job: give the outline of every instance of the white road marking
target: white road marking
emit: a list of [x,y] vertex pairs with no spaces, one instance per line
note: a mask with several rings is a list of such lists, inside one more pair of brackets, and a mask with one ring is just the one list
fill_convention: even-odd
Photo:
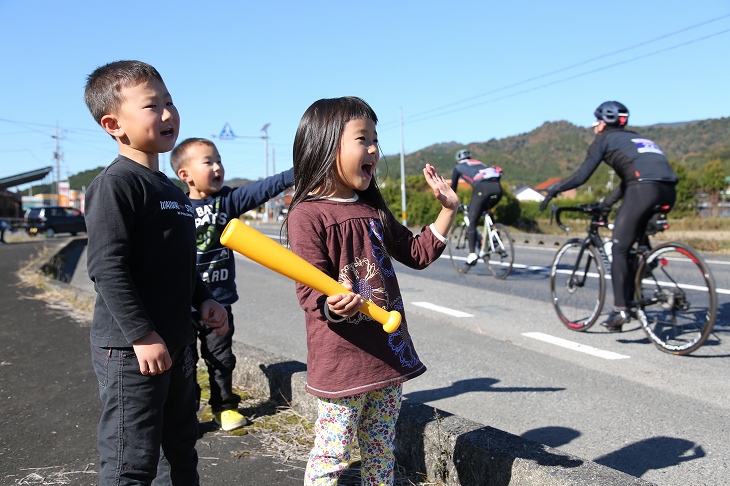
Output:
[[596,348],[542,333],[538,332],[528,332],[526,333],[522,333],[523,336],[531,338],[572,350],[580,352],[605,359],[613,360],[620,359],[627,359],[631,357],[609,351]]
[[[550,268],[541,266],[529,265],[514,263],[513,268],[525,269],[533,271],[549,271]],[[466,257],[453,256],[453,259],[458,260],[466,261]],[[445,259],[450,259],[451,257],[447,254],[443,254],[438,258]],[[500,263],[497,265],[504,266],[508,266],[508,263]]]
[[[512,268],[523,269],[539,272],[549,272],[551,267],[546,267],[534,265],[529,265],[514,263]],[[701,287],[697,286],[680,284],[679,287],[690,290],[701,290],[699,291],[707,290],[707,287]],[[730,289],[716,288],[716,293],[730,295]],[[556,273],[563,274],[571,274],[570,270],[559,269]],[[594,278],[598,278],[598,274],[594,272],[589,272],[587,276]],[[612,280],[611,274],[606,274],[604,278],[608,281]],[[466,261],[466,257],[454,257],[454,259]],[[674,286],[668,282],[660,282],[661,285]],[[439,258],[450,258],[449,255],[443,255]],[[646,283],[651,283],[650,281],[646,281]]]
[[726,261],[710,260],[705,259],[705,263],[709,264],[724,265],[730,265],[730,262]]
[[411,304],[438,312],[439,312],[455,317],[474,317],[474,315],[468,313],[453,309],[441,306],[428,302],[412,302]]

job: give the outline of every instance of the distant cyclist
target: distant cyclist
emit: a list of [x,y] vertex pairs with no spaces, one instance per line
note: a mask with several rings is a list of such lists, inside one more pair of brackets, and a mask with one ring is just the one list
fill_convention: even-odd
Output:
[[616,101],[606,101],[593,112],[597,120],[593,125],[596,137],[588,149],[587,157],[580,168],[571,176],[550,186],[547,197],[541,204],[540,209],[544,210],[551,199],[561,192],[580,186],[587,181],[602,161],[606,162],[621,179],[620,186],[600,204],[609,208],[623,197],[624,201],[619,209],[614,223],[611,272],[614,295],[614,309],[602,325],[612,332],[620,332],[623,325],[631,320],[627,304],[629,288],[627,284],[629,277],[629,252],[634,242],[644,232],[656,205],[673,207],[676,199],[675,186],[678,180],[667,159],[657,144],[632,131],[626,130],[629,114],[627,107]]
[[500,182],[502,170],[499,166],[488,167],[480,161],[472,158],[469,150],[463,149],[456,152],[456,164],[453,170],[451,188],[456,191],[460,177],[472,186],[473,192],[468,207],[469,225],[467,229],[467,238],[470,252],[467,258],[467,264],[472,265],[476,263],[478,259],[476,252],[476,241],[477,227],[481,214],[494,207],[501,200],[503,192]]

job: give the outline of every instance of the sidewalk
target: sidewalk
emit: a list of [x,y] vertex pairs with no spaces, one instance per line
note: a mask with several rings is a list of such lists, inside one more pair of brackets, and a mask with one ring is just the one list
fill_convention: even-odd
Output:
[[[81,486],[97,484],[98,456],[96,449],[96,429],[100,412],[98,390],[89,355],[89,331],[62,309],[56,309],[33,297],[40,290],[19,285],[18,269],[40,253],[45,245],[65,246],[70,240],[66,238],[0,245],[0,272],[3,276],[0,286],[0,394],[3,403],[0,416],[0,484],[64,484]],[[220,486],[261,485],[302,485],[304,462],[293,460],[285,466],[273,458],[261,455],[259,440],[253,435],[233,437],[207,427],[200,428],[205,431],[198,442],[200,484]]]

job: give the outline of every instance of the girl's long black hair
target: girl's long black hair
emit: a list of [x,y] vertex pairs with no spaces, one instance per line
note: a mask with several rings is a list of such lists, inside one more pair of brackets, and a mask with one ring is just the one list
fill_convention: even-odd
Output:
[[[306,110],[298,126],[293,147],[294,184],[295,190],[284,226],[288,230],[288,216],[297,204],[313,197],[312,193],[320,188],[319,193],[328,193],[334,186],[334,176],[336,168],[336,161],[345,124],[350,120],[367,118],[377,124],[377,116],[372,108],[363,100],[357,97],[341,97],[343,98],[322,99],[315,102]],[[393,223],[394,219],[379,189],[374,176],[366,191],[354,191],[362,198],[372,203],[378,211],[383,227],[383,234],[386,250],[392,249],[395,242]]]

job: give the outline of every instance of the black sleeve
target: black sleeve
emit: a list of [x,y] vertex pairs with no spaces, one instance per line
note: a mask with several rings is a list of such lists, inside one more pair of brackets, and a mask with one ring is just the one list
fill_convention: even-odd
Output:
[[460,173],[458,169],[455,166],[452,173],[452,177],[451,188],[456,192],[458,185],[458,181],[460,177]]
[[237,213],[236,217],[246,212],[259,206],[278,194],[282,192],[293,185],[293,167],[291,169],[250,184],[236,188],[232,192]]
[[154,325],[137,290],[130,265],[131,237],[134,231],[135,211],[139,210],[140,195],[136,195],[120,177],[109,175],[96,177],[86,193],[86,220],[88,241],[87,252],[87,265],[89,277],[94,281],[96,290],[102,299],[127,340],[131,343],[155,330]]
[[622,183],[618,187],[601,202],[601,205],[607,207],[611,207],[623,197],[624,189]]
[[196,272],[196,276],[195,285],[193,293],[193,301],[192,303],[195,308],[199,310],[202,303],[203,302],[210,299],[214,299],[213,294],[203,280],[199,272]]
[[604,147],[603,140],[606,138],[599,134],[590,146],[585,160],[579,169],[572,175],[560,182],[557,192],[563,192],[577,187],[585,183],[595,171],[603,159],[604,153]]

